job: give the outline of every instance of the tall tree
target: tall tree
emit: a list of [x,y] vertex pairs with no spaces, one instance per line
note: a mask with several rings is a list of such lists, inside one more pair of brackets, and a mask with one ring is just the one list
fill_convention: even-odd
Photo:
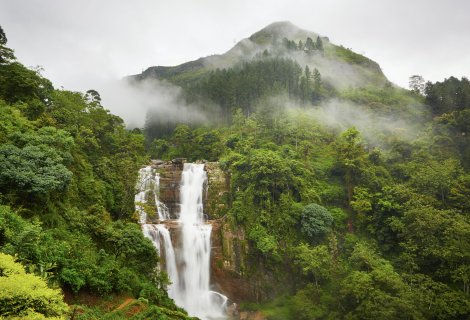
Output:
[[7,38],[5,33],[3,29],[0,24],[0,45],[6,45],[7,41]]
[[6,47],[7,42],[7,38],[5,33],[2,27],[0,25],[0,64],[3,64],[11,61],[15,59],[12,49]]
[[354,186],[358,182],[362,169],[363,171],[366,153],[362,144],[359,131],[354,126],[342,133],[335,145],[340,168],[343,170],[345,183],[347,188],[348,204],[350,204],[352,199]]
[[423,77],[419,75],[412,75],[409,79],[409,86],[410,90],[417,94],[419,94],[424,95],[425,91],[425,82]]
[[309,37],[308,37],[305,44],[305,48],[309,53],[313,51],[315,48],[315,44],[311,38]]
[[315,102],[319,100],[320,100],[321,94],[321,90],[322,82],[321,75],[318,69],[316,68],[314,68],[313,75],[313,80],[314,90],[312,99],[314,103]]
[[318,35],[315,43],[315,45],[316,49],[322,51],[324,50],[323,45],[323,43],[320,37]]

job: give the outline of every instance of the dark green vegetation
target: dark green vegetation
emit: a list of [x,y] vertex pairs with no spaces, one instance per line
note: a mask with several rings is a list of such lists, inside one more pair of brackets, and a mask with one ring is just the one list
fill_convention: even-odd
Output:
[[[0,318],[16,316],[24,319],[63,318],[73,311],[82,319],[107,317],[100,309],[77,306],[70,308],[64,303],[60,287],[71,302],[86,294],[96,301],[112,295],[125,295],[139,299],[141,314],[136,314],[134,319],[185,319],[186,317],[167,296],[165,289],[168,279],[156,270],[157,253],[149,240],[144,238],[134,216],[134,195],[138,168],[148,161],[144,148],[144,137],[139,131],[127,132],[121,119],[111,114],[101,106],[99,94],[92,89],[85,94],[54,89],[50,82],[41,76],[38,71],[26,68],[14,58],[12,50],[6,47],[6,37],[0,29],[0,249]],[[123,314],[113,313],[108,319],[128,318]]]
[[[308,75],[309,69],[292,58],[266,53],[227,68],[205,71],[181,68],[170,77],[159,76],[185,88],[188,98],[198,96],[220,105],[229,125],[192,128],[186,125],[178,125],[171,136],[148,137],[152,157],[167,159],[178,158],[217,160],[231,177],[226,218],[235,230],[244,228],[250,249],[243,274],[250,280],[261,283],[261,301],[244,304],[245,309],[260,310],[270,319],[465,319],[470,317],[470,142],[470,86],[468,80],[451,78],[441,83],[427,83],[425,95],[397,88],[385,81],[373,62],[344,48],[324,43],[324,51],[299,52],[312,57],[336,53],[340,60],[367,67],[371,80],[344,87],[336,84],[333,78],[317,81]],[[362,133],[355,126],[345,129],[327,120],[330,103],[357,108],[356,119],[362,129]],[[251,36],[258,42],[271,44],[276,34],[268,31]],[[283,40],[283,48],[298,53],[298,38]],[[191,84],[178,82],[183,77],[193,79]],[[359,118],[366,116],[369,121],[364,124]],[[289,99],[268,98],[281,96]],[[291,109],[285,105],[298,105]]]

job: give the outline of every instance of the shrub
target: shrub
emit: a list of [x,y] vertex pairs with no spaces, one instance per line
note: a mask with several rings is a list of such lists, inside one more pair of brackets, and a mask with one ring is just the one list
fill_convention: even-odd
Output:
[[63,301],[63,297],[60,290],[48,288],[46,282],[41,278],[32,274],[26,273],[23,266],[15,261],[13,257],[4,253],[0,253],[0,291],[0,317],[6,317],[19,316],[27,318],[40,318],[41,314],[47,317],[59,317],[64,316],[67,311],[67,306]]
[[312,203],[306,206],[302,212],[301,223],[301,231],[307,238],[311,239],[322,236],[328,231],[329,231],[333,222],[333,218],[330,212],[325,208],[317,204]]

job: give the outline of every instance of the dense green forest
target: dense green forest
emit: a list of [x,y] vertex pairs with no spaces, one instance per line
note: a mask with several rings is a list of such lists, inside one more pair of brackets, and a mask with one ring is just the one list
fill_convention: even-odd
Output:
[[[161,78],[183,88],[186,100],[219,105],[219,111],[207,125],[177,124],[159,129],[165,119],[150,119],[143,130],[126,130],[123,121],[102,107],[99,93],[91,89],[85,94],[56,89],[36,70],[28,69],[16,60],[1,31],[0,66],[0,288],[0,316],[32,319],[72,317],[76,319],[186,319],[185,312],[175,306],[166,294],[167,276],[156,269],[158,257],[150,241],[144,238],[134,215],[134,192],[138,169],[152,159],[216,160],[231,178],[226,211],[220,213],[233,229],[244,229],[250,249],[244,275],[249,279],[268,279],[262,299],[242,303],[241,310],[261,310],[268,319],[468,319],[470,315],[470,85],[466,78],[426,84],[424,91],[406,90],[390,84],[370,59],[317,38],[279,39],[280,52],[271,48],[245,61],[214,70],[192,69]],[[340,86],[320,70],[302,63],[294,55],[315,59],[334,59],[370,74],[370,81],[354,86]],[[332,101],[369,115],[360,125],[347,126],[326,120]],[[132,296],[135,315],[116,309],[116,298]],[[254,39],[271,40],[269,33],[256,33]]]
[[[165,288],[168,278],[156,269],[158,256],[151,242],[144,237],[134,216],[134,195],[138,169],[149,160],[144,149],[144,137],[138,130],[130,131],[126,130],[122,119],[109,113],[101,104],[99,94],[92,89],[85,94],[54,89],[50,81],[41,76],[39,70],[28,69],[15,59],[12,50],[6,47],[6,35],[0,29],[0,252],[0,317],[25,319],[64,318],[71,316],[75,319],[117,319],[130,317],[122,310],[106,314],[100,303],[116,303],[112,298],[122,296],[140,298],[132,304],[142,310],[133,318],[186,319],[184,312],[178,309],[168,297]],[[66,294],[68,307],[64,302],[62,293]]]

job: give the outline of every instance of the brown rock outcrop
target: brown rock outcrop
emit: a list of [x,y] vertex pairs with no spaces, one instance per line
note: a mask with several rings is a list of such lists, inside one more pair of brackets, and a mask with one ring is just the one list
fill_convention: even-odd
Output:
[[230,181],[229,177],[220,167],[219,163],[215,162],[205,162],[205,168],[207,175],[208,181],[204,201],[204,210],[210,220],[221,218],[227,213],[228,208]]
[[232,301],[238,302],[251,300],[255,299],[254,289],[251,283],[244,276],[247,247],[247,242],[243,230],[232,231],[227,223],[223,219],[210,221],[212,228],[212,237],[211,274],[213,281],[217,287],[216,289],[228,297]]
[[176,160],[162,162],[164,161],[154,160],[152,162],[152,167],[157,170],[160,176],[159,196],[158,196],[160,201],[165,204],[169,211],[171,218],[173,219],[177,218],[177,215],[179,211],[180,184],[182,172],[184,164],[184,159],[174,159]]

